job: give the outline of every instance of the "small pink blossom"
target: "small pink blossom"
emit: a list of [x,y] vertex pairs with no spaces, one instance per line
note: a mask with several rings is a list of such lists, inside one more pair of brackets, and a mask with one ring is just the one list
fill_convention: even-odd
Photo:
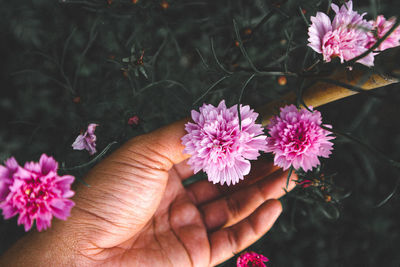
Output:
[[131,125],[138,125],[139,123],[139,117],[136,115],[133,116],[128,119],[128,124]]
[[[318,157],[323,157],[328,158],[333,148],[333,143],[329,141],[335,138],[333,136],[329,136],[330,132],[321,127],[322,120],[320,112],[316,111],[311,112],[305,109],[298,110],[293,104],[282,108],[279,116],[275,116],[267,127],[271,136],[267,138],[267,152],[272,152],[274,155],[274,164],[281,167],[285,170],[292,166],[296,169],[302,168],[305,172],[320,164]],[[325,127],[331,128],[331,125],[325,125]]]
[[[385,18],[383,15],[379,15],[375,21],[370,21],[373,27],[371,32],[369,34],[369,39],[368,48],[372,47],[377,41],[377,40],[381,38],[392,28],[396,21],[396,18],[393,17],[387,20]],[[399,40],[400,42],[400,26],[398,26],[383,42],[379,45],[378,50],[382,51],[391,48],[395,47],[400,45]]]
[[313,182],[310,180],[303,180],[303,181],[296,183],[299,185],[303,188],[306,188],[312,186]]
[[266,267],[266,264],[265,266],[264,262],[268,262],[270,260],[268,258],[261,254],[258,254],[254,252],[245,252],[240,255],[237,260],[237,267]]
[[78,136],[72,145],[73,149],[76,150],[86,150],[88,151],[90,155],[92,155],[96,153],[96,135],[94,134],[95,130],[98,125],[99,124],[97,124],[92,123],[88,125],[88,128],[85,133],[78,135]]
[[[325,62],[330,62],[332,58],[339,57],[342,63],[350,60],[360,55],[369,49],[367,47],[369,40],[368,33],[373,26],[362,17],[366,14],[359,14],[353,10],[353,5],[352,1],[348,1],[339,9],[338,5],[332,4],[331,7],[336,14],[332,22],[326,14],[321,12],[317,12],[316,16],[311,18],[312,23],[308,30],[309,40],[309,46],[315,51],[322,54]],[[356,61],[367,66],[374,66],[374,53],[369,53],[368,55]]]
[[[58,164],[52,157],[48,157],[46,154],[42,154],[39,162],[27,162],[24,167],[17,166],[16,171],[10,171],[10,161],[14,167],[16,163],[15,158],[10,158],[6,163],[6,167],[2,166],[1,170],[8,169],[8,183],[7,196],[0,200],[0,205],[4,218],[8,219],[19,213],[18,225],[23,224],[26,231],[30,230],[35,219],[38,231],[44,230],[51,226],[51,222],[53,215],[59,219],[66,220],[70,213],[71,208],[74,206],[74,202],[68,199],[75,194],[70,188],[74,180],[74,176],[68,175],[60,176],[57,174]],[[3,175],[0,179],[4,179]]]
[[200,108],[200,112],[193,110],[191,114],[194,122],[188,122],[185,126],[187,133],[182,139],[182,144],[185,146],[184,153],[192,155],[188,162],[196,174],[200,169],[207,173],[209,181],[223,185],[226,181],[227,185],[238,183],[241,180],[249,173],[251,167],[249,160],[255,160],[260,155],[259,150],[264,151],[266,148],[266,137],[263,133],[263,127],[255,122],[259,115],[247,106],[240,106],[241,122],[241,130],[239,127],[239,122],[237,105],[227,108],[223,99],[216,108],[209,104],[205,104]]

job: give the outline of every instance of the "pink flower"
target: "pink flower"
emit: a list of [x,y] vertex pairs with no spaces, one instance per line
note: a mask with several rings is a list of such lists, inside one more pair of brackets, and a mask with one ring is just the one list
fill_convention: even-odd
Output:
[[[385,18],[383,15],[379,15],[376,19],[375,21],[370,21],[373,27],[371,32],[369,34],[369,40],[370,40],[367,47],[369,48],[373,46],[377,41],[377,40],[381,38],[392,28],[396,21],[396,18],[391,18],[387,20]],[[400,27],[398,27],[379,45],[378,49],[381,51],[398,46],[400,45],[399,40],[400,42]]]
[[[315,51],[322,54],[325,61],[330,62],[332,58],[339,57],[342,63],[350,60],[360,55],[369,49],[367,47],[369,40],[368,33],[373,26],[362,17],[366,14],[365,13],[361,15],[354,11],[352,1],[349,1],[340,7],[334,4],[330,5],[336,14],[332,22],[326,14],[321,12],[317,12],[316,16],[311,18],[312,23],[308,30],[309,40],[309,46]],[[367,66],[374,66],[374,53],[369,53],[368,55],[356,61]]]
[[303,181],[296,183],[299,185],[303,188],[306,188],[312,186],[313,182],[314,181],[308,180],[303,180]]
[[[18,166],[16,171],[12,173],[10,177],[8,177],[10,181],[6,198],[1,200],[0,207],[3,211],[4,218],[8,219],[19,213],[18,225],[23,224],[26,231],[30,230],[35,219],[38,231],[44,230],[51,226],[51,222],[53,215],[58,218],[64,220],[70,215],[70,209],[74,206],[74,202],[68,199],[75,194],[70,188],[75,178],[69,175],[60,176],[57,174],[58,164],[52,157],[48,157],[46,154],[42,154],[39,163],[33,162],[27,162],[23,168]],[[12,157],[6,163],[10,161],[15,161]]]
[[241,131],[239,128],[239,122],[237,105],[227,108],[223,99],[217,107],[205,103],[201,108],[199,112],[193,110],[191,113],[194,123],[188,122],[185,126],[187,133],[182,139],[182,144],[185,145],[184,153],[189,153],[191,157],[188,162],[196,174],[200,169],[207,173],[209,181],[223,185],[226,181],[227,185],[238,183],[250,170],[250,164],[249,160],[255,160],[260,155],[259,150],[265,151],[266,147],[266,137],[263,133],[262,125],[254,123],[259,115],[247,106],[240,106],[241,122]]
[[132,116],[132,117],[128,119],[128,124],[131,125],[138,125],[139,123],[139,117],[136,115]]
[[[335,137],[329,136],[330,132],[320,127],[322,122],[321,113],[317,111],[311,112],[305,109],[298,110],[294,105],[282,107],[279,116],[275,116],[267,127],[271,136],[267,138],[267,152],[272,152],[274,155],[274,163],[285,170],[292,166],[296,169],[302,168],[305,172],[320,164],[318,156],[328,158],[331,153],[333,143],[329,141]],[[324,126],[331,128],[329,124]]]
[[90,155],[92,155],[96,153],[96,137],[95,133],[94,135],[95,129],[98,125],[99,124],[94,124],[92,123],[88,125],[88,128],[86,132],[82,134],[78,135],[78,136],[72,145],[73,149],[76,150],[86,150],[88,151]]
[[245,252],[240,255],[237,260],[237,267],[266,267],[266,264],[265,266],[264,262],[268,262],[270,260],[268,258],[261,254],[258,254],[254,252]]
[[13,180],[13,176],[17,171],[19,167],[19,165],[15,159],[16,158],[12,157],[5,161],[5,166],[0,165],[0,202],[1,202],[5,199],[9,192],[9,187]]

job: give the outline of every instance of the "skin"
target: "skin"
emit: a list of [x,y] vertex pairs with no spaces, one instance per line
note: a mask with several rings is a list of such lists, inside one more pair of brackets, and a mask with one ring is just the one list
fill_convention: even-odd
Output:
[[[76,204],[67,221],[53,220],[53,226],[45,232],[40,233],[33,231],[21,239],[1,257],[0,266],[180,266],[214,266],[232,257],[262,237],[272,226],[283,210],[278,199],[285,194],[287,173],[280,170],[269,161],[261,160],[255,162],[249,175],[237,185],[228,187],[213,184],[203,180],[184,187],[181,182],[194,174],[186,162],[189,156],[182,153],[183,148],[180,139],[185,133],[184,125],[188,120],[182,120],[148,134],[133,138],[91,170],[84,179],[90,186],[79,185],[73,199]],[[292,189],[295,185],[293,176],[288,188]]]

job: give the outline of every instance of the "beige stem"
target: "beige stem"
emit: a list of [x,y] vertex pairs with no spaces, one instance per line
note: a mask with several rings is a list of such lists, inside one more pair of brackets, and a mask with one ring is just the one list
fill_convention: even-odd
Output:
[[[331,83],[323,82],[318,82],[303,92],[303,98],[305,105],[316,107],[353,95],[358,93],[353,91]],[[397,79],[390,77],[377,74],[372,74],[366,77],[364,71],[356,70],[351,71],[343,69],[330,76],[329,79],[360,87],[366,90],[370,90],[382,87],[391,84],[399,82]],[[262,119],[262,125],[267,125],[272,117],[273,116],[279,113],[279,108],[288,104],[295,104],[297,99],[296,94],[292,91],[279,99],[271,102],[257,109],[257,111],[260,115]]]

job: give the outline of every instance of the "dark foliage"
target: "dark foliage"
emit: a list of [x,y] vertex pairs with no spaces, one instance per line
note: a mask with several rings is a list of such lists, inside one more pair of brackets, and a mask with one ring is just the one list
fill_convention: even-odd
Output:
[[[306,44],[308,19],[318,11],[326,11],[331,1],[323,0],[190,1],[70,0],[27,0],[4,1],[0,10],[2,39],[0,50],[2,62],[0,66],[1,91],[0,104],[0,161],[12,155],[22,162],[38,159],[41,153],[52,155],[61,163],[65,171],[81,177],[103,156],[91,157],[86,151],[72,151],[71,144],[79,133],[90,122],[99,123],[97,148],[107,154],[130,138],[147,132],[188,115],[190,110],[206,102],[216,104],[223,98],[231,105],[240,102],[256,107],[275,99],[291,90],[298,90],[302,85],[302,73],[320,58]],[[249,249],[265,255],[271,260],[268,266],[310,267],[333,266],[400,266],[400,256],[397,245],[400,241],[399,218],[396,214],[400,209],[399,193],[396,189],[400,178],[399,171],[387,159],[400,159],[400,129],[398,124],[400,93],[398,84],[379,89],[379,97],[362,94],[329,104],[319,109],[323,114],[325,123],[332,124],[335,130],[345,133],[382,152],[383,157],[344,135],[336,137],[333,158],[324,161],[321,168],[303,176],[308,187],[300,186],[283,199],[284,212],[273,230]],[[400,1],[355,1],[355,10],[368,13],[367,20],[381,13],[388,17],[400,14]],[[16,219],[0,222],[1,253],[23,234],[22,228],[16,226]],[[375,71],[384,71],[391,64],[400,64],[397,59],[396,63],[378,62]],[[140,125],[128,125],[127,120],[134,115],[140,116]],[[332,71],[338,62],[315,67]],[[284,74],[287,79],[287,85],[279,85],[277,79]],[[235,264],[233,259],[222,266],[230,266]]]

